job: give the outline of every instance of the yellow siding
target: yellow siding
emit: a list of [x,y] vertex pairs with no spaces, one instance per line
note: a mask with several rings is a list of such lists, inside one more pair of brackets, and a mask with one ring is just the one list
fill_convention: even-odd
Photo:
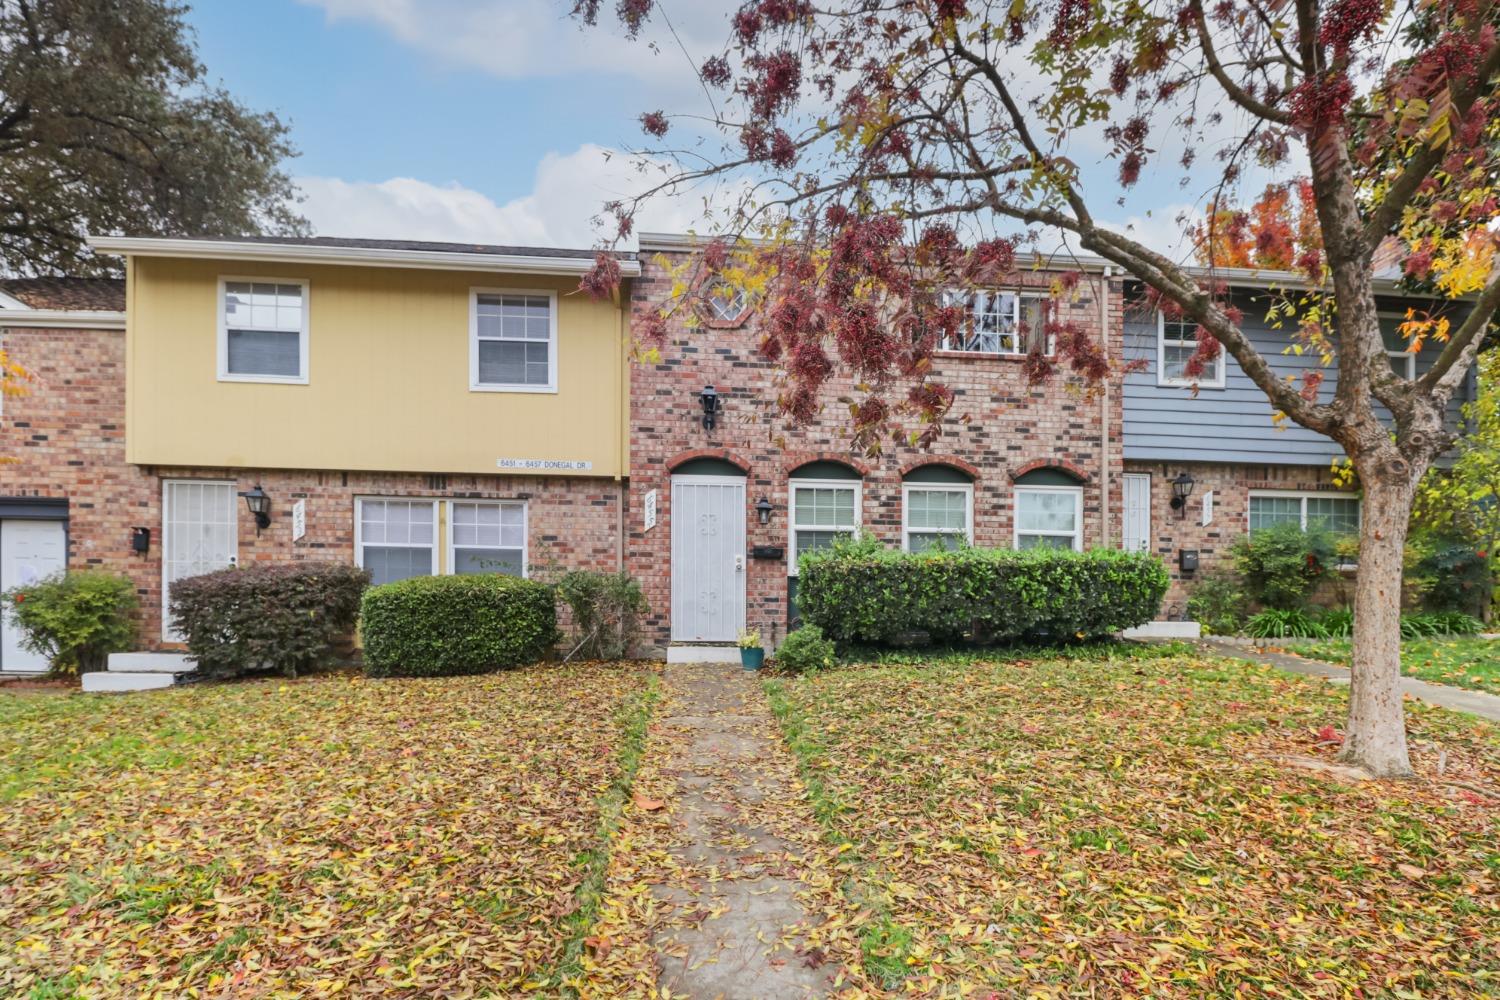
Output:
[[[593,469],[571,475],[624,476],[626,375],[621,364],[623,317],[618,306],[576,293],[577,278],[368,267],[310,266],[137,257],[129,265],[127,460],[138,464],[449,473],[497,473],[497,458],[590,461]],[[308,280],[310,382],[306,386],[217,381],[218,279],[225,275]],[[472,392],[469,388],[469,294],[471,287],[558,291],[559,363],[557,393]]]

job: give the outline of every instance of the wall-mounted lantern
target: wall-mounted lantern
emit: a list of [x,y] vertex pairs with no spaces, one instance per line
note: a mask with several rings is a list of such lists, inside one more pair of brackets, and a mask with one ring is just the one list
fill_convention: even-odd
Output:
[[131,535],[131,547],[133,552],[143,555],[148,552],[150,547],[151,529],[147,527],[133,527]]
[[250,491],[241,491],[238,495],[244,498],[248,509],[255,519],[257,534],[270,526],[270,499],[260,485],[256,484]]
[[769,524],[770,518],[774,508],[773,504],[764,496],[761,496],[754,505],[760,526]]
[[1196,484],[1192,476],[1185,471],[1178,474],[1171,482],[1173,494],[1170,503],[1170,507],[1177,512],[1179,518],[1185,517],[1186,503]]
[[718,415],[722,412],[722,401],[717,391],[713,385],[706,385],[699,394],[702,411],[702,425],[705,430],[711,430],[715,428]]

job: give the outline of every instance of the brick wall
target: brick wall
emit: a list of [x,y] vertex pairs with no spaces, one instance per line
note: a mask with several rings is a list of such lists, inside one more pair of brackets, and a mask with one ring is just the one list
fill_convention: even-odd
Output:
[[[827,390],[824,416],[809,426],[790,426],[776,412],[778,370],[760,358],[754,318],[740,328],[688,330],[679,323],[670,329],[659,363],[632,365],[632,385],[628,569],[642,581],[651,605],[648,628],[653,640],[665,643],[669,636],[671,541],[670,467],[681,457],[700,453],[723,455],[747,468],[747,545],[788,545],[788,472],[805,461],[833,458],[863,469],[862,526],[890,544],[900,545],[902,470],[925,461],[946,461],[975,470],[974,523],[976,544],[1010,546],[1013,532],[1014,472],[1037,462],[1072,466],[1088,474],[1084,487],[1085,545],[1099,545],[1104,519],[1100,488],[1103,454],[1100,398],[1089,398],[1079,381],[1062,376],[1041,387],[1028,387],[1018,360],[960,355],[939,356],[934,378],[954,388],[957,400],[938,441],[927,450],[897,446],[876,457],[848,455],[847,407],[839,397],[858,396],[851,383],[835,381]],[[747,623],[771,642],[785,634],[787,563],[751,560],[747,564]],[[634,282],[632,310],[636,320],[665,301],[672,281],[653,254],[643,254],[643,276]],[[1111,545],[1119,540],[1120,392],[1115,382],[1109,396],[1111,502],[1109,520]],[[1099,325],[1098,278],[1085,278],[1076,298],[1066,304],[1067,317],[1096,332]],[[714,432],[702,429],[698,393],[706,383],[717,387],[725,409]],[[1114,357],[1121,351],[1121,289],[1117,280],[1110,289],[1108,348]],[[642,530],[643,495],[658,491],[658,524],[650,532]],[[776,506],[769,526],[761,526],[750,507],[763,494]],[[1045,286],[1047,275],[1027,273],[1023,285]]]
[[[1161,556],[1171,574],[1171,584],[1163,605],[1163,616],[1183,616],[1193,583],[1216,570],[1232,570],[1230,547],[1249,532],[1248,507],[1251,490],[1279,490],[1309,492],[1336,491],[1326,467],[1298,466],[1229,465],[1214,463],[1163,463],[1127,461],[1124,472],[1151,474],[1151,550]],[[1169,507],[1172,495],[1171,479],[1184,470],[1195,479],[1195,485],[1182,517]],[[1180,571],[1178,554],[1182,549],[1198,550],[1200,559],[1198,572],[1187,576]],[[1202,525],[1203,496],[1211,490],[1213,494],[1213,516],[1209,526]]]
[[[29,396],[5,400],[0,453],[20,459],[16,464],[0,466],[0,496],[67,497],[70,501],[69,566],[103,569],[128,575],[135,581],[142,602],[141,647],[159,646],[163,479],[231,479],[241,491],[259,483],[272,498],[272,525],[259,535],[242,503],[237,502],[239,563],[284,560],[354,561],[354,499],[358,496],[411,496],[415,497],[528,500],[529,560],[533,573],[555,566],[612,571],[618,567],[621,484],[607,479],[454,475],[423,475],[328,471],[139,467],[124,462],[124,334],[107,331],[19,330],[7,332],[4,343],[13,358],[40,376]],[[291,538],[292,504],[306,499],[306,535],[294,543]],[[131,550],[131,528],[146,526],[152,530],[151,550],[140,556]]]

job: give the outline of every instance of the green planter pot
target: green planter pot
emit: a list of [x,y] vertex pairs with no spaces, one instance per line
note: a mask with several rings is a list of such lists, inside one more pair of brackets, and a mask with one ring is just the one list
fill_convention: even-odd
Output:
[[742,667],[747,670],[759,670],[763,665],[765,654],[764,648],[760,647],[740,649]]

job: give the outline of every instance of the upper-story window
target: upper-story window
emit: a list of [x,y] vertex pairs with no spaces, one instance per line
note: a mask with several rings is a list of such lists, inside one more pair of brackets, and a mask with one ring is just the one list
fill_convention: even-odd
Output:
[[1225,383],[1225,361],[1222,347],[1214,360],[1205,363],[1201,372],[1195,376],[1188,375],[1185,368],[1198,350],[1197,321],[1190,318],[1169,318],[1158,312],[1158,385],[1195,385],[1208,388],[1222,388]]
[[219,281],[220,303],[218,374],[219,380],[306,384],[308,380],[308,282],[294,279],[247,279],[225,278]]
[[555,292],[546,291],[474,289],[471,294],[471,390],[482,391],[552,392],[557,390],[558,346],[557,297]]
[[708,289],[707,302],[711,320],[717,323],[730,325],[739,323],[745,316],[749,308],[749,296],[745,290],[722,279],[715,279]]
[[1024,355],[1039,349],[1050,354],[1055,350],[1052,341],[1045,333],[1046,296],[982,290],[965,294],[962,299],[967,307],[968,319],[956,338],[945,338],[940,349],[963,352],[1008,355]]

